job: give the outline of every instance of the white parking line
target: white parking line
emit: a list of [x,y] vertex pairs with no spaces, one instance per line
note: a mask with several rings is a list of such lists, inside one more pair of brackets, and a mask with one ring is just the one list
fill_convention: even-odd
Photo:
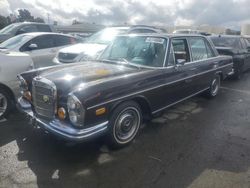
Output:
[[250,95],[250,91],[244,90],[235,89],[226,87],[220,87],[221,89],[228,90],[241,93],[245,94]]

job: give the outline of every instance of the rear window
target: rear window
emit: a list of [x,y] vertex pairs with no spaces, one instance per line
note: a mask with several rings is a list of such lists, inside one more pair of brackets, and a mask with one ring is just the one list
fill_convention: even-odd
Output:
[[216,47],[228,47],[239,48],[240,43],[239,38],[221,37],[211,37],[212,42],[213,42]]
[[55,35],[54,37],[56,46],[62,46],[72,44],[78,43],[77,42],[75,38],[61,35]]
[[51,28],[47,25],[37,25],[37,28],[39,32],[51,32]]

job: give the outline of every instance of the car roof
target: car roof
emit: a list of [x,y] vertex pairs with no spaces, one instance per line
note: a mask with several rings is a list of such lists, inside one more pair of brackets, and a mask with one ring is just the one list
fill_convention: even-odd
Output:
[[37,37],[35,36],[49,35],[59,35],[63,36],[74,37],[74,36],[66,34],[59,33],[49,32],[32,32],[28,33],[21,34],[23,35]]
[[212,35],[209,37],[213,38],[214,36],[214,38],[218,37],[223,38],[240,38],[244,36],[238,35]]
[[161,29],[153,26],[141,25],[133,25],[129,26],[115,26],[103,28],[106,29],[110,28],[113,29],[122,29],[127,30],[131,31],[129,30],[140,29],[148,29],[153,30],[159,32],[163,30]]
[[138,33],[134,34],[122,34],[117,36],[141,36],[156,37],[170,38],[179,37],[179,38],[184,37],[182,38],[187,37],[201,37],[205,38],[205,36],[197,34],[176,34],[160,33],[141,33],[137,34]]

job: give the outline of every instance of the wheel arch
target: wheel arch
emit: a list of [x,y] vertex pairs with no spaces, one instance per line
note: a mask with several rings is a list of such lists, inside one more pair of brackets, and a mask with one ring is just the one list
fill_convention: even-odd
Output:
[[220,76],[220,80],[223,81],[225,77],[224,76],[222,71],[217,71],[215,74],[215,76],[218,75]]
[[139,105],[142,112],[143,119],[146,120],[151,119],[152,113],[150,102],[148,100],[145,96],[139,95],[140,96],[135,96],[124,100],[118,101],[112,105],[111,109],[111,113],[122,103],[129,101],[133,101],[137,103]]
[[8,92],[8,93],[11,97],[11,99],[15,102],[16,101],[15,96],[13,92],[9,87],[2,83],[0,83],[0,89],[2,89],[7,92]]

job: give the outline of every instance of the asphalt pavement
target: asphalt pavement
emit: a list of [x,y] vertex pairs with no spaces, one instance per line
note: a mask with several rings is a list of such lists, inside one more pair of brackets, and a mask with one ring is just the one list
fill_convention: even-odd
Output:
[[6,120],[0,122],[0,187],[50,187],[123,188],[187,188],[211,188],[250,188],[250,73],[245,73],[241,81],[226,80],[222,85],[219,95],[214,99],[207,99],[202,96],[198,96],[177,105],[165,111],[163,115],[146,124],[139,134],[134,143],[127,147],[116,151],[109,150],[103,143],[103,139],[81,144],[66,143],[45,132],[40,129],[31,127],[28,120],[21,114],[15,112]]

